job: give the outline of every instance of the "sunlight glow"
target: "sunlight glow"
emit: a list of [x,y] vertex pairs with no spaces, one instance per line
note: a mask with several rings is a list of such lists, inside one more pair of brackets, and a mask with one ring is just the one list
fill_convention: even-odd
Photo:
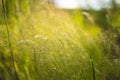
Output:
[[90,8],[97,10],[99,10],[103,8],[110,8],[111,6],[111,0],[54,0],[55,6],[58,8],[70,9],[79,8],[85,9]]
[[77,2],[80,0],[54,0],[55,4],[56,7],[61,8],[71,9],[78,8],[79,7],[79,3]]

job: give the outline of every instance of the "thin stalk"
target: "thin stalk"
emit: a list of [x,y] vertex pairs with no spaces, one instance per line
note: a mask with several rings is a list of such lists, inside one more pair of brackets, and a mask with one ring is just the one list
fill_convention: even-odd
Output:
[[36,49],[34,48],[33,47],[34,51],[34,64],[35,70],[37,74],[37,80],[39,80],[40,79],[38,70],[37,61]]
[[9,73],[5,67],[1,62],[0,64],[2,67],[2,68],[8,77],[8,80],[12,80],[12,79]]
[[96,80],[95,73],[94,62],[92,57],[90,55],[90,59],[92,68],[92,74],[93,80]]
[[38,72],[37,65],[37,58],[35,48],[33,48],[34,50],[34,58],[35,68],[36,72]]
[[11,42],[10,38],[10,34],[9,27],[7,23],[7,20],[6,9],[5,5],[4,0],[2,0],[2,5],[4,14],[4,18],[6,27],[7,35],[9,46],[11,56],[12,60],[12,64],[15,71],[15,78],[18,79],[16,75],[17,75],[17,71],[15,67],[15,61],[13,51]]
[[[37,61],[38,63],[37,58],[37,54],[36,47],[34,46],[32,46],[33,50],[34,58],[34,64],[35,70],[37,74],[37,80],[41,79],[40,78],[38,68],[38,66]],[[32,28],[34,29],[33,25]],[[33,35],[35,35],[34,32]],[[35,45],[35,44],[34,43],[34,45]]]
[[[39,77],[39,75],[37,63],[37,57],[36,52],[36,48],[32,46],[34,58],[34,64],[35,70],[37,74],[37,80],[41,79]],[[21,36],[23,39],[24,41],[25,39],[25,37],[21,28],[20,27],[20,32]],[[27,75],[26,77],[28,78]],[[27,44],[26,43],[26,45],[27,45]],[[27,80],[28,80],[28,79],[27,78]]]

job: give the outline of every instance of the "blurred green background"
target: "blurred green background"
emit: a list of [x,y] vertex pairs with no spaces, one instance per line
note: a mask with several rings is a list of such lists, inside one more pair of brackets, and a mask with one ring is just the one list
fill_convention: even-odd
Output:
[[120,8],[118,4],[113,0],[111,4],[112,8],[103,8],[99,10],[91,9],[93,8],[85,9],[80,8],[78,9],[60,9],[55,7],[53,2],[49,0],[0,0],[0,80],[120,80]]

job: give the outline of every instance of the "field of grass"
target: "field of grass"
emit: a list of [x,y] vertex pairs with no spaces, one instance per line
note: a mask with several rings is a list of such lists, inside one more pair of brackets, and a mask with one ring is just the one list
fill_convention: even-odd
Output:
[[[116,38],[119,37],[120,28],[119,19],[115,19],[120,15],[114,16],[113,21],[111,21],[111,25],[116,26],[111,28],[111,30],[106,31],[97,24],[92,22],[92,21],[85,19],[85,17],[82,10],[67,10],[57,9],[50,5],[48,5],[44,6],[44,7],[34,11],[25,13],[26,14],[19,12],[17,14],[18,17],[11,17],[10,20],[4,14],[1,18],[0,31],[0,80],[120,80],[120,66],[119,41],[114,42]],[[115,56],[113,55],[117,55],[117,57]],[[86,17],[89,18],[90,16]]]

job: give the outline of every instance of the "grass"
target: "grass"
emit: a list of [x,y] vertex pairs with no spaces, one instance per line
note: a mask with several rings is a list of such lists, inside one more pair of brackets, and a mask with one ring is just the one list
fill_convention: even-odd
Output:
[[15,72],[15,75],[14,73],[16,80],[17,78],[17,74],[16,70],[15,65],[14,55],[11,42],[10,37],[9,27],[7,22],[7,18],[6,9],[4,4],[5,4],[3,0],[2,0],[2,4],[4,15],[5,24],[6,28],[7,36],[9,47],[12,60],[12,62],[11,66],[12,64]]
[[[0,63],[0,68],[2,64],[2,69],[4,73],[5,77],[0,77],[3,80],[18,80],[17,78],[19,78],[19,80],[110,80],[115,79],[114,77],[119,77],[119,70],[118,72],[116,71],[120,69],[117,61],[114,68],[114,62],[110,61],[104,50],[104,46],[103,48],[105,38],[101,28],[95,24],[88,25],[84,22],[84,18],[82,14],[82,11],[76,10],[70,13],[69,11],[56,9],[54,7],[46,5],[45,8],[37,11],[25,14],[20,13],[18,18],[15,22],[15,23],[3,25],[0,25],[1,27],[5,27],[5,26],[9,27],[9,32],[8,29],[6,34],[6,28],[0,28],[1,36],[0,38],[1,42],[0,51],[3,55],[3,56]],[[14,68],[16,71],[14,72],[12,64],[9,63],[14,62]],[[19,74],[17,75],[15,77],[15,74]],[[112,77],[111,78],[111,74],[113,74]],[[9,54],[10,52],[12,56]],[[11,58],[13,59],[11,62]],[[7,45],[10,44],[9,46]],[[3,64],[1,63],[4,62]]]

